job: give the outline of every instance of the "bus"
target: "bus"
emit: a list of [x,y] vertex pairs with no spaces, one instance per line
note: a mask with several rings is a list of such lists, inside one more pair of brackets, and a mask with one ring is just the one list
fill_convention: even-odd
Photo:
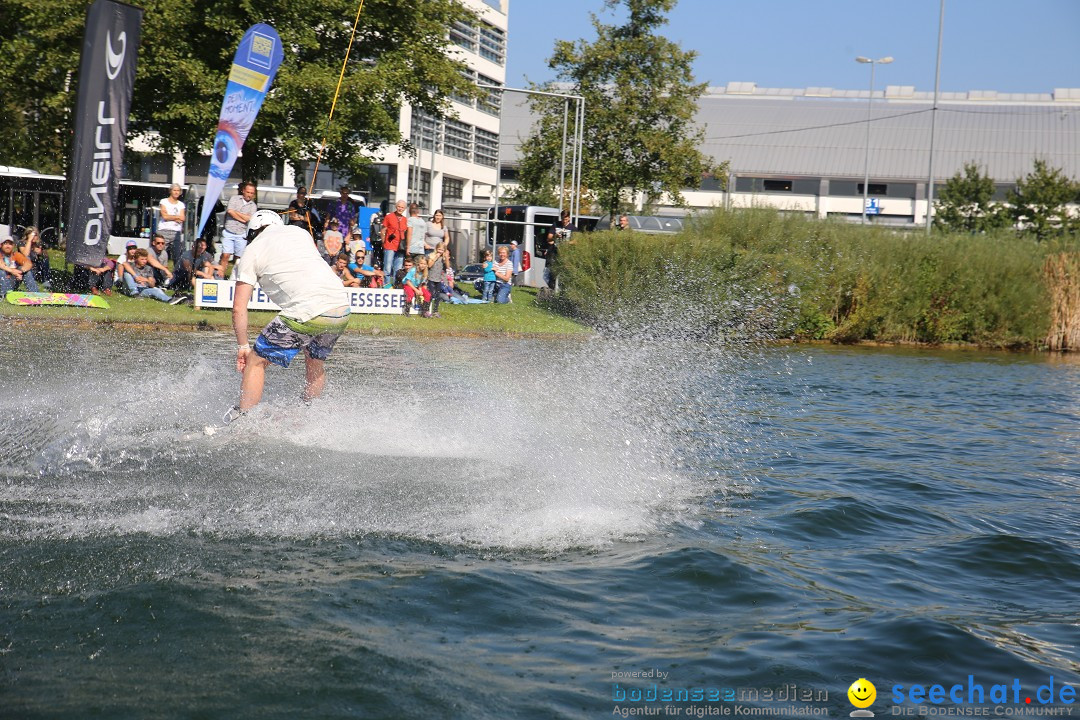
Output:
[[[8,235],[20,239],[25,226],[38,226],[45,247],[59,248],[63,246],[68,196],[65,176],[38,173],[28,169],[0,166],[0,237]],[[148,247],[151,234],[157,227],[160,200],[169,196],[170,183],[154,183],[121,179],[112,230],[107,246],[107,252],[112,255],[121,254],[128,240],[135,240],[140,247]],[[186,206],[185,237],[194,237],[199,218],[200,199],[206,190],[202,185],[181,186],[184,192],[181,196]],[[294,187],[258,186],[257,202],[259,206],[283,212],[295,195]],[[236,193],[235,185],[227,185],[220,199],[223,206]],[[216,213],[217,226],[220,231],[224,211]],[[358,204],[363,204],[363,198],[353,195]],[[318,198],[329,207],[331,201]]]
[[[495,228],[497,227],[497,246],[508,245],[513,241],[517,241],[519,248],[529,253],[531,260],[531,268],[523,273],[521,284],[532,287],[545,287],[544,272],[546,261],[537,254],[536,247],[542,247],[549,228],[558,222],[560,215],[559,208],[527,205],[509,205],[489,209],[488,214],[489,225],[487,237],[487,247],[490,248],[495,239]],[[574,223],[580,231],[590,231],[594,229],[599,218],[594,216],[583,216],[574,217]]]
[[[65,176],[42,174],[26,169],[0,166],[0,235],[20,237],[26,226],[38,227],[45,247],[63,247],[67,207],[67,189]],[[127,239],[142,240],[140,246],[147,247],[152,229],[156,227],[156,215],[160,200],[168,196],[170,184],[121,180],[108,252],[118,255]]]

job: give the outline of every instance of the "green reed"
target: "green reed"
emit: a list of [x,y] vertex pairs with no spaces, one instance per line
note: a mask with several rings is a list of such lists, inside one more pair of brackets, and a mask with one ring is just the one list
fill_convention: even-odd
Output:
[[1040,347],[1046,340],[1051,314],[1051,297],[1042,266],[1051,251],[1076,251],[1080,246],[1076,239],[1051,247],[1004,232],[994,235],[931,234],[813,219],[765,209],[718,211],[699,216],[680,235],[668,236],[610,232],[578,235],[575,243],[561,248],[561,292],[557,301],[564,311],[595,325],[632,320],[647,327],[656,308],[672,302],[681,307],[710,304],[708,322],[743,326],[747,320],[764,318],[775,336],[850,342],[869,339],[886,342],[971,343],[991,347]]

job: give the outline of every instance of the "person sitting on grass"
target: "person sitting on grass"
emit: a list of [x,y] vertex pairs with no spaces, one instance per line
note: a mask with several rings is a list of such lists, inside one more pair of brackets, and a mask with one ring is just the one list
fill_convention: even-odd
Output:
[[511,291],[513,275],[513,264],[509,257],[509,249],[505,246],[498,247],[498,260],[494,265],[494,270],[496,278],[495,297],[495,302],[501,304],[509,303],[511,300]]
[[43,247],[40,235],[36,227],[30,226],[24,231],[22,252],[31,262],[34,279],[44,291],[51,291],[51,266],[49,258]]
[[11,237],[5,237],[0,243],[0,293],[5,293],[18,289],[21,283],[28,292],[38,292],[39,290],[33,271],[33,264],[23,253],[15,251],[15,243]]
[[160,234],[155,234],[151,240],[148,258],[148,263],[153,270],[156,282],[158,287],[168,287],[172,284],[173,278],[173,273],[167,266],[169,259],[166,238]]
[[376,288],[381,288],[385,287],[385,277],[382,270],[377,270],[365,261],[368,253],[364,247],[360,246],[355,253],[355,260],[348,265],[349,271],[356,277],[361,280],[361,286]]
[[111,296],[113,292],[114,277],[116,262],[105,255],[98,267],[83,267],[76,264],[74,274],[76,287],[80,289],[84,288],[92,294]]
[[150,254],[144,249],[138,249],[135,253],[135,262],[131,272],[125,272],[124,281],[130,294],[134,297],[147,297],[164,302],[169,302],[171,298],[164,291],[157,287],[153,269],[148,263]]
[[418,300],[422,299],[420,310],[428,318],[427,308],[430,301],[430,294],[426,286],[427,271],[425,258],[421,256],[415,263],[410,258],[406,258],[403,268],[407,271],[402,280],[402,286],[404,290],[406,300],[403,311],[406,316],[410,315],[413,304]]
[[361,285],[360,280],[353,276],[348,267],[348,256],[344,253],[339,253],[332,269],[335,275],[340,278],[344,287],[354,287],[359,288]]
[[487,302],[491,302],[493,298],[496,281],[494,266],[492,259],[492,254],[490,250],[485,250],[483,257],[483,271],[484,273],[482,281],[483,284],[482,301]]
[[138,249],[137,243],[133,240],[129,240],[126,244],[124,253],[118,256],[115,260],[115,273],[114,282],[122,290],[126,287],[124,279],[126,273],[133,272],[135,258],[135,254]]
[[192,289],[194,280],[198,278],[210,280],[221,279],[221,268],[214,263],[212,250],[207,239],[201,237],[196,240],[194,247],[182,255],[176,266],[176,274],[174,280],[174,288],[178,291],[188,291]]

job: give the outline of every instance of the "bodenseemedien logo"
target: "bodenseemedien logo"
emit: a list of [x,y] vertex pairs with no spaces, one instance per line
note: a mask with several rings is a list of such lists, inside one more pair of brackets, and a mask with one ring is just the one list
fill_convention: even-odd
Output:
[[864,678],[858,678],[848,689],[848,698],[851,703],[856,709],[850,713],[850,717],[875,717],[874,713],[868,709],[874,702],[876,698],[876,688],[871,682]]

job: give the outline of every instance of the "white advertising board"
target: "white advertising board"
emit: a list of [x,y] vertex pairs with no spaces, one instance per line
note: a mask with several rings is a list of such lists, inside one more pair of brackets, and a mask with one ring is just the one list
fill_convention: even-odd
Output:
[[[353,313],[401,314],[404,304],[404,291],[391,289],[346,288],[342,287],[343,304],[347,304]],[[195,308],[224,309],[232,309],[236,280],[213,280],[197,279],[195,283],[194,304]],[[259,287],[255,286],[248,306],[248,310],[269,310],[274,311],[279,309]]]

